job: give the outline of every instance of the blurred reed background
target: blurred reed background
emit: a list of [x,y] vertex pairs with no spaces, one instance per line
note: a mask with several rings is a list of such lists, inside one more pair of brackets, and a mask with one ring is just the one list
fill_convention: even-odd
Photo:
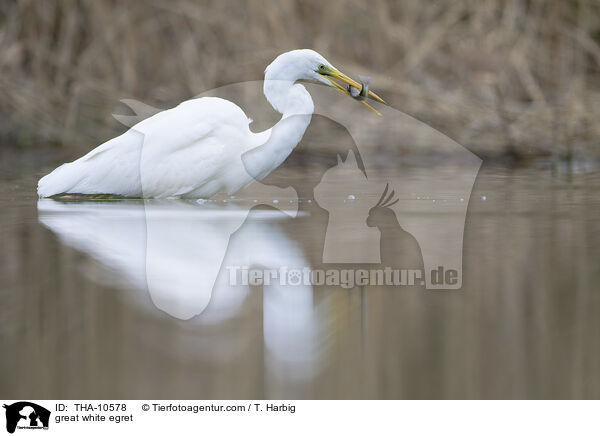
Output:
[[596,0],[468,0],[425,2],[418,0],[360,2],[354,0],[308,1],[297,2],[260,0],[241,2],[227,0],[194,2],[189,0],[128,2],[111,1],[25,0],[0,3],[0,145],[36,148],[49,143],[90,149],[125,128],[110,116],[120,106],[119,99],[134,98],[159,107],[168,107],[214,87],[247,80],[261,80],[265,66],[279,53],[296,48],[314,48],[335,64],[355,74],[371,75],[373,85],[393,106],[432,125],[483,157],[497,156],[596,159],[599,154],[600,84],[600,2]]

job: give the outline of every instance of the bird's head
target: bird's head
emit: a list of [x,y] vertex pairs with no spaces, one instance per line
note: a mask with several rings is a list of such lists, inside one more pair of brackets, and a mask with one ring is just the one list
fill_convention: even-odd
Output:
[[[373,111],[379,114],[380,113],[363,100],[366,98],[370,98],[384,104],[386,103],[376,94],[368,89],[368,82],[359,83],[341,72],[316,51],[308,49],[289,51],[281,55],[267,68],[266,73],[271,70],[273,78],[285,79],[304,80],[311,82],[333,87],[342,93],[355,99]],[[344,87],[340,82],[346,85]]]

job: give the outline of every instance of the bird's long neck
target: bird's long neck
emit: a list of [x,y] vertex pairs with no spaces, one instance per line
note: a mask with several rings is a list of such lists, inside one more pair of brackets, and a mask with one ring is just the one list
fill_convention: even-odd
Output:
[[256,135],[258,143],[253,149],[244,154],[243,161],[247,171],[255,180],[260,180],[281,164],[289,155],[302,138],[310,122],[314,107],[312,99],[305,87],[294,80],[282,80],[268,70],[265,76],[264,89],[265,96],[274,109],[282,114],[282,119],[269,130]]
[[264,87],[264,92],[265,96],[274,109],[282,114],[284,118],[297,115],[311,115],[314,111],[314,105],[310,95],[304,86],[292,80],[277,79],[267,72],[265,76]]

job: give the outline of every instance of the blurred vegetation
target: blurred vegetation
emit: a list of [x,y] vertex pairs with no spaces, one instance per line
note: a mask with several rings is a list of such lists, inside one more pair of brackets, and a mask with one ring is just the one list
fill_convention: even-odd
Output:
[[298,48],[314,48],[343,69],[371,76],[373,86],[397,108],[431,124],[480,155],[540,156],[598,158],[600,132],[600,0],[466,0],[425,2],[420,0],[328,1],[308,0],[295,2],[250,0],[246,2],[222,0],[196,2],[189,0],[125,2],[121,1],[21,0],[0,3],[0,143],[34,147],[53,142],[90,149],[124,128],[110,116],[121,98],[133,98],[165,108],[211,88],[240,81],[261,79],[266,65],[280,52]]

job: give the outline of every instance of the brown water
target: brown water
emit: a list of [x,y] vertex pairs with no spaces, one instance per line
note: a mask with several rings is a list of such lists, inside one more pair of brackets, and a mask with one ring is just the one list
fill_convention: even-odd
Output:
[[[472,190],[464,233],[462,290],[427,290],[423,287],[357,286],[349,289],[333,286],[300,286],[289,292],[275,288],[227,286],[228,271],[223,267],[209,302],[189,295],[186,288],[212,289],[214,265],[225,243],[227,264],[328,268],[321,259],[329,214],[313,200],[310,168],[299,164],[287,170],[296,177],[298,217],[292,218],[273,207],[257,206],[246,219],[243,208],[253,197],[212,204],[176,201],[107,200],[37,201],[34,184],[46,168],[14,160],[3,166],[0,190],[0,395],[5,398],[71,398],[218,398],[600,398],[600,175],[595,170],[553,175],[549,169],[508,169],[484,165]],[[379,224],[383,242],[406,240],[407,244],[382,243],[382,265],[420,265],[421,257],[398,227]],[[423,184],[416,191],[400,194],[406,205],[437,198]],[[420,181],[429,170],[418,166],[402,168],[404,182]],[[442,168],[450,181],[460,177],[464,169],[460,165]],[[415,207],[411,216],[425,221],[436,213]],[[438,201],[456,202],[461,200],[450,192]]]

